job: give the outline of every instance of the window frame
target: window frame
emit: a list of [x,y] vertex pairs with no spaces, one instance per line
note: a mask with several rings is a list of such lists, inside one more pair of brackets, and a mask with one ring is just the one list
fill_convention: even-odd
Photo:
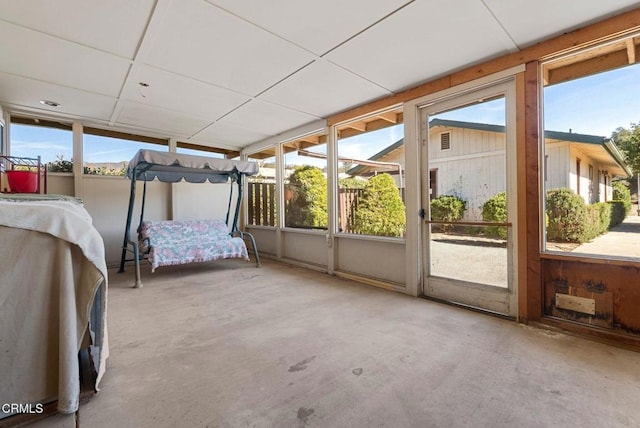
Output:
[[[545,58],[538,63],[539,84],[539,156],[543,161],[540,165],[541,171],[539,183],[539,250],[541,255],[554,258],[574,258],[610,261],[631,261],[635,263],[640,262],[640,257],[633,257],[599,253],[571,252],[549,249],[547,239],[546,213],[548,164],[545,140],[545,102],[544,91],[547,86],[567,83],[580,79],[612,72],[630,66],[638,65],[638,63],[608,63],[601,59],[611,55],[606,50],[607,46],[619,44],[640,37],[640,32],[636,31],[596,44]],[[581,184],[582,160],[577,154],[575,158],[576,176],[576,193],[589,205],[600,202],[606,203],[612,200],[613,186],[612,177],[607,170],[601,169],[599,164],[593,165],[588,158],[588,176],[583,178],[589,179],[588,187],[589,193],[585,196],[581,195],[583,188]],[[551,82],[548,66],[557,63],[568,64],[572,72],[561,73],[561,80]],[[582,62],[578,60],[571,62],[572,58],[580,58],[586,55],[585,68],[586,72],[581,72],[577,66]],[[569,155],[569,170],[571,174],[571,156]],[[596,55],[591,55],[592,52],[601,52]],[[611,192],[608,191],[608,185],[612,188]],[[598,173],[594,174],[596,166]],[[599,191],[602,184],[602,192]]]

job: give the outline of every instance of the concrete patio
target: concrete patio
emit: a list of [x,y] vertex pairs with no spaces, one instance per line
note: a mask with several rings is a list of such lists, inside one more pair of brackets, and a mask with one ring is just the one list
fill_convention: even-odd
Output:
[[344,427],[548,427],[555,426],[606,427],[635,427],[640,425],[640,354],[559,333],[529,327],[487,315],[363,285],[319,273],[265,260],[261,269],[240,260],[143,271],[144,289],[130,289],[134,273],[117,274],[110,270],[109,319],[111,354],[99,394],[81,406],[77,415],[56,416],[34,423],[34,427]]
[[580,245],[573,250],[574,253],[596,254],[600,255],[635,258],[640,258],[640,216],[636,215],[636,211],[632,210],[622,223],[616,226],[604,234],[587,243]]

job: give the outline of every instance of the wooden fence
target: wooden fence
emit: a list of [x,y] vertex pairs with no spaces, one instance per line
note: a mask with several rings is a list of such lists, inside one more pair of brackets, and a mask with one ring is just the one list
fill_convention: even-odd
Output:
[[[275,226],[277,222],[276,197],[276,188],[274,183],[252,182],[248,182],[248,224],[254,225],[271,226]],[[338,214],[339,212],[338,227],[340,232],[349,233],[354,233],[352,228],[351,221],[358,206],[358,202],[363,193],[363,189],[347,188],[340,188],[338,196]],[[402,198],[404,201],[404,189],[400,189]]]
[[355,212],[358,206],[358,202],[363,193],[363,189],[349,188],[340,188],[338,195],[338,231],[346,233],[354,233],[352,227],[350,220],[354,218]]
[[276,190],[275,183],[249,182],[248,185],[248,224],[253,225],[276,226]]

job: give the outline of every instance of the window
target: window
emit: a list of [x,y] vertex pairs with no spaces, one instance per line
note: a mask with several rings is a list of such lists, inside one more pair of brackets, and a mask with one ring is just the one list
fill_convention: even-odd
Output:
[[[543,84],[544,140],[542,147],[546,161],[543,166],[546,179],[541,194],[545,211],[543,217],[543,243],[545,251],[604,257],[640,258],[640,254],[634,252],[623,242],[638,240],[640,233],[621,233],[620,228],[633,221],[632,198],[637,199],[637,173],[640,169],[640,155],[636,149],[640,141],[640,129],[637,124],[638,100],[640,96],[640,67],[628,58],[636,41],[633,36],[545,63],[542,68]],[[615,239],[621,245],[602,245],[604,239]]]
[[[125,174],[126,168],[129,162],[140,149],[163,151],[168,151],[167,142],[166,140],[144,137],[140,136],[138,141],[135,137],[123,134],[114,133],[90,128],[85,128],[83,143],[83,148],[84,174],[99,175],[122,176]],[[127,138],[118,138],[120,135]]]
[[259,174],[248,177],[248,225],[271,226],[276,226],[277,222],[276,175],[275,146],[255,154],[249,155],[249,160],[259,163]]
[[402,109],[395,109],[338,126],[338,139],[337,143],[339,180],[338,187],[338,227],[340,232],[369,235],[396,237],[403,237],[405,232],[404,180],[403,175],[405,162],[404,153],[404,132]]
[[285,227],[326,230],[328,225],[327,182],[327,152],[326,135],[311,135],[283,144],[284,160],[284,210],[285,216],[284,223]]
[[10,135],[11,141],[9,154],[12,156],[36,158],[40,156],[42,164],[46,163],[51,171],[58,172],[57,166],[64,165],[68,166],[62,172],[71,172],[71,160],[73,152],[73,134],[71,130],[71,126],[63,125],[56,122],[40,121],[18,118],[13,118],[10,127]]
[[451,133],[448,132],[440,134],[440,148],[442,151],[451,149],[450,142],[450,134]]

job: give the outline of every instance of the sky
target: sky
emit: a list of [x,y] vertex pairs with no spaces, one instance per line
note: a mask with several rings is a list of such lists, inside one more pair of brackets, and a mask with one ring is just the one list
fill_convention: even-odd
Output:
[[[544,88],[544,106],[545,130],[571,132],[609,137],[618,127],[629,127],[630,123],[640,122],[640,64],[627,67]],[[15,156],[28,156],[41,155],[44,162],[52,161],[61,156],[67,160],[72,158],[72,136],[71,131],[37,127],[11,125],[11,154]],[[339,156],[367,159],[403,137],[403,124],[341,140],[339,144]],[[114,162],[130,160],[140,147],[158,149],[158,145],[131,142],[109,138],[85,135],[84,162]],[[464,109],[440,114],[434,117],[498,124],[504,124],[503,100],[494,100]],[[288,163],[305,163],[322,166],[324,161],[306,157],[298,159],[289,155]],[[200,153],[181,149],[180,152]]]

